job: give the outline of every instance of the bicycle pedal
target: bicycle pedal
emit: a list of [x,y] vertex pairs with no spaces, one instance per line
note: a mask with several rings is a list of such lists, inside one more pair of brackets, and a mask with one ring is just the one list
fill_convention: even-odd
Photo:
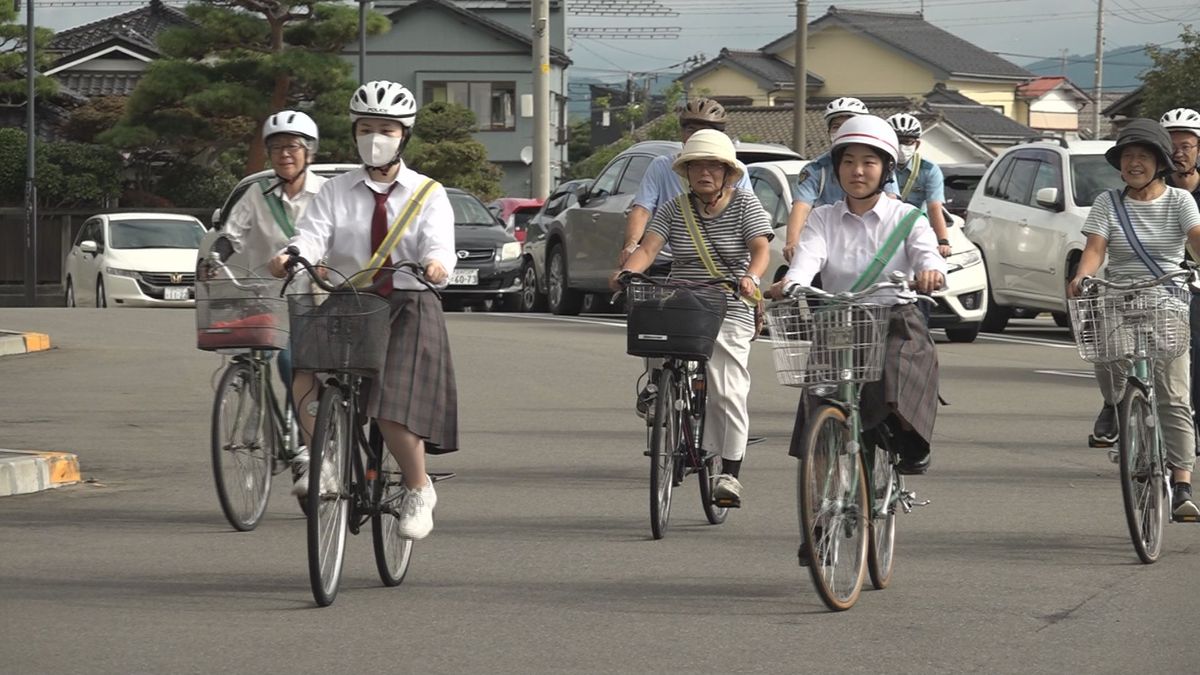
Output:
[[741,508],[740,500],[732,498],[716,498],[712,501],[714,505],[720,508]]
[[1173,516],[1172,518],[1174,522],[1187,523],[1195,523],[1200,522],[1200,516],[1185,515],[1183,516]]
[[1088,439],[1088,446],[1092,448],[1113,448],[1117,439],[1109,439],[1099,438],[1089,434]]

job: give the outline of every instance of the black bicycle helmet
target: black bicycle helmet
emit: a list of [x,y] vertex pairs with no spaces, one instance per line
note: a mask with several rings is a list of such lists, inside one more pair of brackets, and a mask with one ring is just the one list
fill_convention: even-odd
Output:
[[1173,171],[1173,146],[1169,133],[1156,121],[1145,118],[1137,118],[1130,121],[1120,132],[1115,145],[1106,151],[1105,157],[1109,164],[1120,170],[1120,159],[1124,148],[1133,145],[1140,145],[1148,148],[1156,155],[1158,163],[1157,177],[1162,177]]

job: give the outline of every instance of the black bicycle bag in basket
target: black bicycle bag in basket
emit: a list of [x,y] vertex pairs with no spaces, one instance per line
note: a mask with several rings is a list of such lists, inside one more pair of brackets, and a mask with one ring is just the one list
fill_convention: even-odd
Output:
[[722,291],[708,288],[691,288],[669,285],[635,284],[629,288],[627,308],[627,353],[632,356],[674,358],[693,360],[706,360],[710,358],[727,309],[726,300]]

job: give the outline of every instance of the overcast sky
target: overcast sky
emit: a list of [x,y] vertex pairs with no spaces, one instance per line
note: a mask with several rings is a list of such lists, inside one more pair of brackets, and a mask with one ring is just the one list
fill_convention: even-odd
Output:
[[[569,51],[575,63],[573,74],[615,81],[624,78],[624,71],[647,71],[664,68],[701,52],[711,59],[722,48],[755,49],[790,31],[795,21],[795,0],[643,0],[647,3],[657,2],[681,13],[676,17],[626,19],[571,16],[571,26],[653,27],[680,28],[678,40],[623,40],[575,39]],[[1095,41],[1097,0],[923,0],[843,0],[835,4],[846,9],[874,9],[896,12],[916,12],[923,6],[927,20],[990,51],[1007,53],[1002,56],[1022,65],[1035,59],[1024,57],[1058,57],[1065,48],[1072,54],[1093,54]],[[1190,23],[1200,28],[1200,2],[1194,0],[1105,0],[1105,50],[1148,43],[1175,45],[1183,24]],[[129,6],[37,6],[36,23],[60,30],[133,9]],[[830,5],[823,2],[809,2],[809,20],[821,16]],[[578,8],[606,4],[604,0],[566,0]],[[40,0],[52,5],[63,0]]]

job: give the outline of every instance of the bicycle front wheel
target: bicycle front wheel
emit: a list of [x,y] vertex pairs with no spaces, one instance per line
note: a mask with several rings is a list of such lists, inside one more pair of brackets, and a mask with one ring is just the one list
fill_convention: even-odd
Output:
[[231,525],[240,532],[254,530],[264,514],[268,501],[272,477],[272,454],[270,426],[262,406],[261,384],[251,364],[241,361],[233,361],[221,377],[215,396],[212,416],[211,447],[214,481],[222,511]]
[[307,543],[310,583],[315,600],[321,606],[327,606],[333,602],[337,594],[342,571],[350,507],[349,480],[350,463],[351,411],[338,386],[327,386],[321,394],[310,453],[308,500]]
[[399,515],[404,489],[399,465],[389,451],[381,447],[382,459],[377,479],[378,483],[376,492],[379,496],[378,510],[372,517],[372,532],[376,565],[382,581],[386,586],[393,587],[401,584],[408,570],[413,550],[413,541],[401,536],[399,530]]
[[674,470],[675,454],[679,446],[680,414],[675,405],[675,372],[669,368],[663,368],[659,377],[654,419],[651,426],[649,447],[650,465],[650,498],[649,503],[652,534],[655,540],[665,537],[670,514],[672,492],[675,479]]
[[1121,483],[1125,514],[1134,549],[1143,563],[1154,563],[1160,555],[1165,526],[1169,517],[1166,481],[1162,464],[1158,458],[1155,424],[1152,406],[1144,391],[1140,387],[1130,383],[1120,404],[1118,414],[1120,427],[1119,454]]
[[870,485],[872,497],[871,536],[868,551],[868,572],[873,585],[877,589],[883,589],[889,586],[894,566],[894,544],[897,512],[895,500],[899,487],[899,475],[896,471],[891,455],[885,447],[876,446],[869,451],[871,471],[870,476]]
[[704,505],[704,516],[711,525],[721,525],[729,514],[729,507],[719,506],[713,500],[713,488],[724,467],[720,453],[713,453],[713,456],[706,459],[700,467],[700,503]]
[[820,596],[830,609],[839,611],[851,608],[859,597],[865,577],[869,521],[867,490],[863,464],[844,412],[833,405],[822,405],[810,416],[804,450],[798,471],[798,496],[801,533],[806,546],[810,574]]

